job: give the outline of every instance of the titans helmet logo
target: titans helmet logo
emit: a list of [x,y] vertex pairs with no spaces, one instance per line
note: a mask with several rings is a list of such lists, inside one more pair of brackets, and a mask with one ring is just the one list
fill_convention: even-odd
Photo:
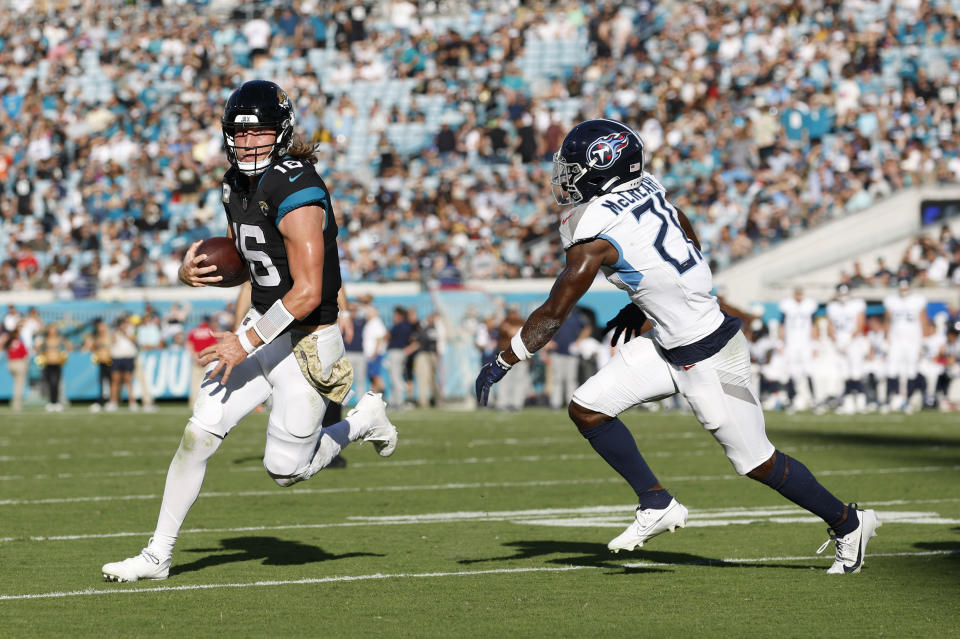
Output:
[[627,146],[628,142],[627,132],[620,132],[610,134],[597,139],[588,148],[586,154],[588,165],[593,168],[600,169],[606,169],[613,165],[615,161],[619,158],[623,149]]

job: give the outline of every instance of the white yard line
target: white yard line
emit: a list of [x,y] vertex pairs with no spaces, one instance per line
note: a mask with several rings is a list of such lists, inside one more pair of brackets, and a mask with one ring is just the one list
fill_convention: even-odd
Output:
[[[344,522],[215,528],[195,528],[182,530],[181,535],[239,533],[373,526],[490,521],[507,521],[523,525],[598,527],[622,527],[630,518],[635,505],[613,505],[570,508],[532,509],[509,511],[467,511],[388,516],[347,516]],[[821,521],[794,505],[773,505],[769,506],[691,509],[691,518],[687,526],[700,527],[746,524],[759,522],[778,523],[816,522]],[[36,542],[85,540],[130,537],[147,537],[152,533],[145,531],[126,531],[111,533],[49,535],[25,537],[0,537],[0,542],[27,541]],[[942,517],[934,512],[880,510],[883,523],[941,524],[958,521]],[[872,508],[960,503],[960,498],[940,498],[942,499],[873,501],[868,505]]]
[[[583,570],[604,570],[626,568],[679,565],[702,565],[696,563],[631,562],[622,564],[611,563],[598,566],[585,566],[571,565],[548,567],[509,568],[471,571],[376,574],[325,577],[291,580],[276,580],[239,583],[202,584],[171,586],[159,586],[142,588],[118,586],[106,589],[92,589],[22,594],[0,594],[0,601],[111,595],[124,595],[163,592],[289,586],[391,579],[413,579],[479,576],[484,575],[559,572]],[[722,563],[732,564],[823,559],[819,555],[807,556],[752,558],[723,558]],[[871,560],[884,557],[921,557],[954,554],[959,551],[935,551],[870,554]],[[719,562],[702,562],[703,565],[715,565]]]
[[[538,487],[583,484],[617,483],[623,480],[617,477],[519,482],[496,482],[450,483],[430,485],[410,485],[316,489],[302,488],[285,491],[277,489],[259,491],[215,492],[200,493],[202,498],[230,498],[258,496],[278,497],[302,494],[326,494],[372,492],[395,492],[474,489],[487,488]],[[110,495],[30,499],[10,499],[0,500],[0,506],[15,506],[72,503],[160,499],[158,494],[143,494],[139,495]],[[960,465],[948,466],[924,466],[889,468],[862,469],[820,470],[816,474],[823,476],[847,476],[942,472],[960,470]],[[664,476],[664,482],[743,481],[739,476],[731,473],[723,475]]]

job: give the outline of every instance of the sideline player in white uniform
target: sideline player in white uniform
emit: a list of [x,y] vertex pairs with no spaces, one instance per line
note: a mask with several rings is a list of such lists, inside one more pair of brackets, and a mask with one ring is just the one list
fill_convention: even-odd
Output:
[[793,298],[786,298],[780,302],[779,309],[784,315],[780,330],[784,345],[785,362],[790,375],[791,388],[788,388],[792,410],[807,410],[813,405],[815,396],[811,376],[813,365],[814,342],[819,338],[819,333],[813,321],[813,316],[819,306],[816,301],[805,297],[802,288],[795,288]]
[[[245,83],[228,98],[222,122],[226,154],[231,166],[223,178],[223,202],[230,229],[250,273],[252,307],[236,332],[213,333],[218,342],[200,352],[200,363],[209,367],[179,447],[169,467],[155,533],[139,555],[101,567],[105,580],[124,582],[168,578],[173,549],[183,522],[201,490],[207,463],[233,428],[267,399],[272,399],[263,458],[264,468],[279,486],[288,486],[309,478],[332,463],[343,448],[358,440],[370,441],[381,456],[390,456],[397,445],[397,429],[388,421],[380,394],[366,394],[344,420],[323,428],[322,420],[330,403],[341,403],[352,385],[353,373],[345,359],[343,339],[338,326],[338,297],[341,287],[337,246],[337,227],[327,187],[315,169],[313,147],[294,136],[295,115],[286,93],[272,82],[258,80]],[[196,255],[199,241],[187,250],[178,274],[185,285],[202,286],[221,281],[215,266],[200,266],[206,255]]]
[[718,441],[737,473],[764,483],[827,522],[836,545],[836,557],[829,574],[857,573],[862,565],[866,546],[879,524],[875,512],[846,505],[827,491],[800,461],[775,449],[766,437],[763,412],[752,386],[748,349],[739,318],[726,314],[712,293],[712,274],[686,216],[668,201],[664,187],[643,168],[643,148],[639,136],[629,127],[613,120],[589,120],[570,130],[555,157],[552,182],[557,203],[577,205],[562,215],[560,229],[567,265],[558,277],[545,304],[534,310],[494,362],[483,366],[475,384],[479,403],[485,404],[491,387],[515,365],[546,345],[600,271],[632,299],[610,323],[629,340],[649,320],[652,330],[622,345],[609,363],[576,390],[567,408],[570,417],[597,453],[631,485],[639,500],[635,521],[607,545],[613,551],[632,550],[658,534],[686,525],[688,511],[665,490],[640,453],[632,434],[617,416],[632,406],[680,393],[686,398],[698,420]]
[[[914,392],[920,389],[919,364],[921,356],[923,336],[930,332],[930,323],[926,313],[927,299],[919,293],[911,293],[909,280],[901,279],[898,283],[898,294],[888,295],[883,301],[885,311],[887,346],[887,408],[891,410],[909,410],[909,401]],[[901,380],[906,380],[906,392],[902,392]]]
[[837,298],[828,303],[826,310],[828,321],[828,334],[833,343],[838,359],[840,374],[844,381],[843,399],[837,412],[849,414],[866,412],[866,397],[863,382],[868,345],[865,336],[866,314],[866,304],[863,299],[850,297],[849,286],[842,284],[837,287]]

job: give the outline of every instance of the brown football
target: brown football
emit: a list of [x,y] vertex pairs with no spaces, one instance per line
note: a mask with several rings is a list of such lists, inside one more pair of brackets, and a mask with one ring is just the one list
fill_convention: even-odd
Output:
[[213,237],[203,241],[196,251],[196,255],[207,255],[206,259],[200,263],[201,267],[215,265],[217,270],[207,275],[221,275],[224,279],[210,285],[220,287],[232,287],[240,285],[249,279],[247,266],[240,254],[237,250],[233,239],[226,237]]

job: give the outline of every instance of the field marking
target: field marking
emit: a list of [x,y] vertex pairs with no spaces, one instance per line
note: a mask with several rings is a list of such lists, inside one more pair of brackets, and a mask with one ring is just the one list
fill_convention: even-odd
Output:
[[[508,488],[539,487],[586,484],[618,483],[623,480],[616,477],[557,480],[541,480],[522,482],[487,482],[361,487],[345,487],[321,489],[302,488],[289,490],[272,489],[259,491],[215,492],[200,493],[200,498],[275,497],[308,494],[335,494],[346,493],[457,490],[484,488]],[[15,506],[159,499],[161,495],[153,494],[135,495],[111,495],[33,499],[10,499],[0,500],[0,506]],[[924,473],[960,470],[960,465],[947,466],[926,466],[870,469],[850,469],[817,471],[818,476],[847,476],[908,473]],[[724,475],[664,476],[664,482],[697,482],[742,480],[739,476],[732,473]]]
[[[431,459],[407,459],[364,462],[349,462],[351,468],[400,467],[408,467],[518,463],[532,463],[601,460],[595,452],[577,454],[527,455],[496,457],[474,457],[445,459],[441,460]],[[43,480],[57,480],[83,478],[118,477],[163,474],[167,473],[167,467],[146,470],[114,471],[104,471],[73,473],[46,473],[31,475],[0,475],[0,481]],[[712,455],[716,452],[712,449],[681,452],[670,452],[664,451],[647,455],[652,458],[695,457]],[[230,468],[227,472],[264,472],[263,466],[259,465],[237,468]],[[126,457],[125,454],[110,457]]]
[[[487,575],[556,572],[567,572],[581,570],[600,570],[660,566],[681,566],[698,565],[713,566],[726,563],[736,564],[743,563],[814,560],[824,558],[818,555],[808,556],[752,558],[724,558],[718,561],[666,563],[662,562],[633,562],[621,564],[609,563],[595,566],[567,565],[552,567],[535,567],[441,572],[374,574],[283,580],[166,586],[158,586],[145,588],[116,586],[116,588],[22,594],[0,594],[0,601],[5,601],[109,595],[124,595],[163,592],[178,592],[183,591],[309,585],[391,579],[413,579],[478,576]],[[960,551],[948,550],[870,554],[871,559],[888,557],[920,557],[955,554]]]
[[[194,528],[181,530],[181,535],[202,534],[242,533],[293,530],[306,530],[370,526],[491,521],[509,521],[515,524],[592,527],[622,527],[629,521],[635,505],[571,507],[569,508],[533,509],[510,511],[468,511],[389,516],[347,516],[344,522],[215,528]],[[698,527],[743,524],[765,521],[771,523],[819,522],[819,519],[792,505],[775,505],[758,507],[739,507],[691,509],[694,518],[687,526]],[[149,536],[152,532],[134,531],[111,533],[74,534],[24,537],[1,537],[0,543],[18,541],[44,542],[49,541],[67,541]],[[952,520],[943,518],[937,513],[914,511],[880,511],[883,523],[941,524]],[[912,506],[960,502],[960,497],[922,500],[892,500],[871,502],[870,506],[876,508],[888,506]]]

